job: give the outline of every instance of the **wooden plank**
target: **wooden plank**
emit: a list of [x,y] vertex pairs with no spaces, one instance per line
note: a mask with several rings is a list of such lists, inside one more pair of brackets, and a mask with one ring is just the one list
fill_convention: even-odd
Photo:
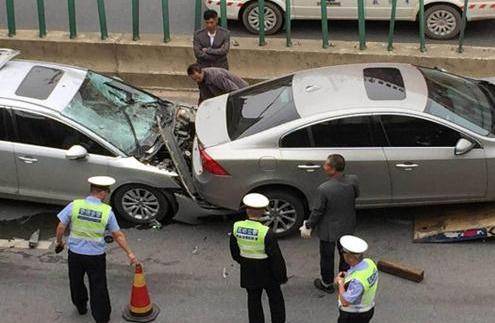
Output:
[[485,203],[481,204],[475,204],[435,207],[428,210],[423,210],[415,216],[414,237],[414,242],[445,242],[462,241],[487,238],[495,236],[495,204],[491,203]]
[[377,265],[377,266],[380,271],[388,273],[402,278],[416,282],[421,282],[424,278],[424,270],[419,269],[410,267],[400,263],[387,260],[380,260]]

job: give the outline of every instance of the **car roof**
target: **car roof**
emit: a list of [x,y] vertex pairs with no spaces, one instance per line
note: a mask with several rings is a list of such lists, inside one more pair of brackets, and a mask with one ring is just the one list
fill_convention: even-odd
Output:
[[[87,74],[87,70],[65,65],[42,62],[38,61],[16,60],[12,60],[5,64],[0,70],[0,98],[18,101],[21,107],[23,102],[26,102],[45,107],[59,112],[67,106],[79,89]],[[31,69],[36,66],[40,66],[60,70],[64,72],[58,83],[49,96],[45,100],[15,95],[19,86]]]
[[[296,108],[300,116],[304,118],[318,114],[353,108],[363,108],[364,111],[370,108],[392,108],[417,111],[424,111],[427,101],[427,88],[426,81],[417,67],[409,64],[379,63],[370,64],[356,64],[332,66],[302,71],[294,74],[293,85],[293,94]],[[364,68],[395,68],[399,70],[403,78],[405,91],[405,98],[401,100],[371,100],[368,96],[365,86]]]

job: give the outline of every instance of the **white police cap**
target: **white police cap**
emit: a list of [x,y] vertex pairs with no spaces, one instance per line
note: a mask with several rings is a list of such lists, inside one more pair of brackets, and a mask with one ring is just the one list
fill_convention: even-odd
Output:
[[362,239],[352,235],[345,235],[340,238],[340,243],[345,250],[351,253],[357,254],[361,254],[365,252],[368,248],[368,246],[367,242]]
[[108,187],[114,184],[115,184],[116,180],[114,178],[107,176],[93,176],[95,177],[90,177],[88,180],[89,183],[93,185],[105,187]]
[[269,199],[265,196],[261,194],[257,193],[251,193],[246,195],[245,195],[243,199],[243,204],[248,207],[258,209],[262,209],[266,208],[269,204]]

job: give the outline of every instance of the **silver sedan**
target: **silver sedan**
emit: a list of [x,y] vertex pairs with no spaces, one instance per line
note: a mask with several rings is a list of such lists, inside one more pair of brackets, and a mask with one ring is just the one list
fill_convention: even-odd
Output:
[[13,60],[18,51],[0,50],[0,197],[56,203],[64,203],[87,194],[88,189],[87,178],[96,175],[108,175],[118,179],[110,200],[118,214],[131,221],[142,223],[155,219],[167,219],[173,217],[178,209],[174,193],[183,190],[169,154],[158,132],[157,117],[161,116],[161,120],[170,120],[177,106],[119,81],[85,69],[42,62]]
[[357,202],[359,207],[405,206],[495,200],[495,84],[488,81],[462,77],[439,70],[403,64],[367,64],[328,67],[299,72],[205,101],[200,105],[196,118],[197,138],[194,143],[192,158],[193,169],[191,190],[195,191],[212,204],[231,209],[238,209],[243,195],[250,192],[263,192],[269,196],[271,203],[264,220],[281,236],[296,231],[312,206],[312,197],[318,185],[327,180],[321,166],[328,154],[339,153],[347,159],[347,172],[358,175],[362,193]]

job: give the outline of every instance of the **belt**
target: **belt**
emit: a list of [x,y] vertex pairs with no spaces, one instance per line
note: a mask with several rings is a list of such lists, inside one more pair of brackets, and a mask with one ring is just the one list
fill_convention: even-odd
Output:
[[350,313],[362,313],[367,312],[373,309],[374,307],[374,303],[373,305],[365,306],[358,306],[360,307],[354,306],[347,306],[345,307],[341,305],[339,305],[339,309],[345,312]]

